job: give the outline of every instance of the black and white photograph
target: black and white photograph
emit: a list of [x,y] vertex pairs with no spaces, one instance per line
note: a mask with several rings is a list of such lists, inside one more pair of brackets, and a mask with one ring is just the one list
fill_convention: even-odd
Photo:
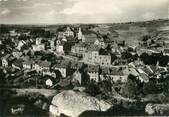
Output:
[[169,116],[169,0],[0,0],[0,117],[118,117],[129,117],[133,116],[137,117],[146,116]]

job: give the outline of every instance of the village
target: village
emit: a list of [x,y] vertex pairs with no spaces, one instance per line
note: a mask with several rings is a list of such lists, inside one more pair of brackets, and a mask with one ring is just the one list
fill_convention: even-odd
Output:
[[[110,102],[119,104],[119,96],[123,100],[128,100],[129,102],[135,100],[143,102],[147,99],[147,102],[151,102],[146,96],[150,94],[159,94],[164,93],[166,101],[169,90],[168,86],[169,84],[169,43],[167,33],[168,29],[163,28],[158,30],[161,33],[152,33],[150,34],[145,31],[145,28],[135,26],[131,26],[128,32],[122,31],[116,31],[112,32],[105,30],[110,27],[106,25],[83,26],[79,25],[75,26],[71,25],[65,25],[58,28],[54,32],[50,28],[14,29],[6,31],[5,28],[0,37],[0,60],[1,58],[0,67],[0,75],[1,77],[0,88],[15,88],[32,89],[30,88],[42,89],[63,90],[76,89],[86,92],[90,95]],[[136,40],[125,40],[125,35],[130,32],[141,36]],[[112,95],[115,99],[117,96],[117,100],[112,100]],[[146,33],[141,34],[142,32],[146,32]],[[121,32],[124,35],[120,35]]]

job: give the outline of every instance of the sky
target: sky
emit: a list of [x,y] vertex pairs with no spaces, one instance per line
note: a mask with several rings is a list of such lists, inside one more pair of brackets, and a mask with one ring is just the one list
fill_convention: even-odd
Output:
[[64,24],[64,23],[68,24],[75,23],[116,23],[120,22],[141,21],[167,18],[169,14],[169,0],[0,0],[0,24]]

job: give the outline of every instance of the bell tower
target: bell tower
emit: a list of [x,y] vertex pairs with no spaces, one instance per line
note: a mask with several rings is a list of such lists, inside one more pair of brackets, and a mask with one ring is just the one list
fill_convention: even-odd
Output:
[[82,32],[80,27],[79,26],[78,36],[78,40],[82,40],[83,36]]

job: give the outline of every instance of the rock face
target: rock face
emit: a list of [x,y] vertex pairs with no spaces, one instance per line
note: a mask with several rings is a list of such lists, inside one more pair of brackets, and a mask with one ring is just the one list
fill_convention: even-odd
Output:
[[51,114],[56,116],[60,116],[60,114],[62,114],[73,117],[77,117],[83,112],[88,110],[101,111],[105,111],[111,107],[111,105],[101,100],[101,101],[94,97],[88,96],[85,94],[79,92],[75,92],[75,91],[70,90],[68,91],[64,91],[59,94],[55,96],[54,97],[50,106],[49,110]]
[[148,103],[150,104],[147,104],[145,108],[145,112],[146,112],[150,115],[157,114],[160,115],[158,114],[163,115],[167,114],[168,116],[169,110],[169,104],[154,104]]

